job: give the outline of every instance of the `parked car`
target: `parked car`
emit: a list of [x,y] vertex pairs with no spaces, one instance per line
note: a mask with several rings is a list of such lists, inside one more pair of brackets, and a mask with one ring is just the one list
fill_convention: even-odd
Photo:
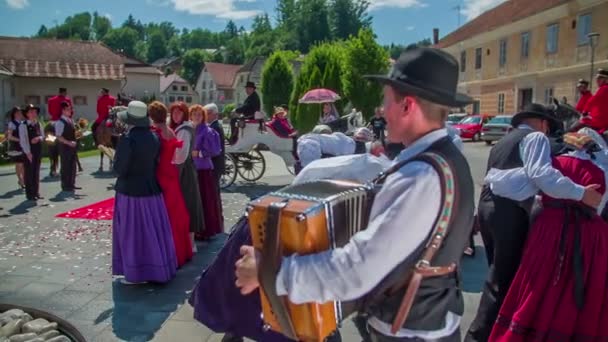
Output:
[[465,113],[455,113],[453,114],[449,114],[448,117],[446,121],[446,125],[454,125],[458,123],[469,114]]
[[493,118],[483,126],[481,134],[481,139],[484,140],[487,145],[491,145],[493,141],[498,141],[510,131],[512,130],[511,122],[512,116],[508,115],[500,115]]
[[470,139],[475,142],[480,140],[481,134],[482,126],[488,121],[489,117],[484,115],[472,115],[464,118],[457,124],[453,125],[453,127],[458,129],[462,139]]

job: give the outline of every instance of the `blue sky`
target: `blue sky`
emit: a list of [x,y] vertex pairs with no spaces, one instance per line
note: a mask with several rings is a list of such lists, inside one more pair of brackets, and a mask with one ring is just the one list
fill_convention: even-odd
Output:
[[[114,26],[120,25],[130,13],[143,22],[153,21],[157,22],[169,21],[179,28],[207,28],[213,30],[222,30],[229,19],[233,19],[239,25],[249,29],[252,17],[259,13],[267,12],[274,16],[275,0],[91,0],[0,0],[0,35],[11,36],[29,36],[36,33],[41,24],[53,27],[56,22],[61,23],[66,16],[83,11],[96,11],[110,18]],[[439,27],[441,37],[457,28],[459,16],[462,24],[505,0],[369,0],[371,4],[370,13],[373,17],[373,26],[381,44],[388,44],[392,42],[399,44],[408,44],[432,36],[432,28]],[[457,5],[461,10],[458,14]]]

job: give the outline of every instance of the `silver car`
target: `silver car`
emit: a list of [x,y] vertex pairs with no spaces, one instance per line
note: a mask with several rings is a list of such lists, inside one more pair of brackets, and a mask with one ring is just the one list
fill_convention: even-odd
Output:
[[485,141],[486,145],[491,145],[493,141],[498,141],[509,132],[512,130],[511,122],[512,116],[510,115],[500,115],[493,118],[485,124],[483,125],[481,133],[481,140]]
[[447,118],[446,125],[449,126],[454,125],[458,123],[469,114],[465,113],[455,113],[453,114],[449,114]]

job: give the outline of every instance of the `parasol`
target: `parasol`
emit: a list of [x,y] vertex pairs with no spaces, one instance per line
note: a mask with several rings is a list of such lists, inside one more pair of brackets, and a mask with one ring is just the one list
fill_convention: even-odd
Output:
[[309,91],[305,94],[303,96],[298,103],[307,104],[335,103],[334,102],[341,99],[341,97],[333,91],[328,89],[321,88],[317,89],[313,89]]

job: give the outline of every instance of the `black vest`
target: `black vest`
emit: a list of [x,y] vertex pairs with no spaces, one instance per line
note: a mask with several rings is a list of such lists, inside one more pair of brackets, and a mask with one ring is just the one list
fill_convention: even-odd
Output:
[[354,154],[365,154],[367,151],[366,147],[366,143],[364,142],[359,141],[355,141],[355,149]]
[[74,125],[63,118],[59,119],[64,125],[64,127],[62,135],[63,138],[69,141],[74,141],[76,140],[75,129]]
[[[22,123],[18,121],[14,120],[12,120],[12,122],[15,127],[15,128],[12,132],[12,137],[19,139],[20,134],[19,133],[19,127]],[[12,141],[9,141],[9,150],[12,151],[23,151],[19,142],[14,141],[10,140]]]
[[[448,229],[447,235],[442,246],[437,252],[432,262],[432,266],[447,266],[452,263],[457,263],[457,271],[450,275],[423,280],[415,298],[409,315],[403,327],[412,330],[438,330],[444,327],[446,315],[448,311],[461,316],[464,312],[464,303],[459,283],[460,260],[468,243],[469,237],[473,224],[474,202],[474,185],[468,162],[461,152],[452,142],[450,136],[439,140],[429,147],[426,151],[441,155],[449,164],[453,171],[457,188],[453,220]],[[369,299],[368,309],[369,313],[386,323],[391,325],[397,313],[405,292],[405,287],[388,294],[387,289],[403,282],[404,276],[408,275],[422,255],[429,236],[415,251],[386,277],[374,291]],[[404,228],[408,222],[403,222]],[[421,202],[421,209],[425,206]],[[406,229],[403,234],[408,234]]]
[[31,140],[36,137],[38,137],[42,135],[40,123],[38,122],[32,124],[32,123],[27,122],[27,129],[28,139],[30,142],[30,150],[33,155],[40,155],[41,153],[42,144],[43,143],[39,142],[35,144],[31,144]]
[[[520,142],[529,134],[535,131],[528,129],[514,129],[499,141],[492,149],[489,155],[486,173],[492,168],[503,170],[518,168],[523,166],[523,162],[520,155]],[[484,184],[479,201],[493,201],[493,195],[490,189],[490,187]],[[520,202],[506,199],[505,200],[510,201],[515,205],[522,207],[529,213],[533,202],[533,197]]]

